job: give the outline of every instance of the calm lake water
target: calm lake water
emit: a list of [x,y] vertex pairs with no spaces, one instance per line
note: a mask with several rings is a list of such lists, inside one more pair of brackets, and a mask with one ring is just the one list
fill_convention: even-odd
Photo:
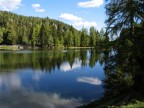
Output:
[[41,51],[37,50],[35,51],[31,50],[13,51],[0,51],[0,108],[73,108],[80,105],[88,103],[94,100],[102,97],[104,92],[102,79],[103,80],[105,76],[104,75],[103,64],[99,62],[101,56],[96,50],[86,49],[80,49],[82,50],[76,49],[78,50],[59,50]]

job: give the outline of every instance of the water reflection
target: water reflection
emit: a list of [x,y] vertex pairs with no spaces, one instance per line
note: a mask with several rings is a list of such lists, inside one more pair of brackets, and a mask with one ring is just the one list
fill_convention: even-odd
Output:
[[34,81],[40,81],[43,75],[42,71],[35,71],[35,73],[33,73],[32,78]]
[[20,88],[21,86],[21,80],[18,75],[12,74],[13,75],[9,75],[1,74],[0,77],[0,92],[8,92],[9,90],[13,90],[12,91]]
[[0,54],[0,106],[8,108],[15,108],[19,107],[24,108],[22,107],[33,108],[31,107],[38,108],[72,108],[80,105],[83,103],[87,103],[95,99],[98,99],[103,96],[104,90],[102,84],[102,80],[104,79],[104,75],[103,68],[98,61],[100,56],[98,56],[98,51],[94,50],[86,50],[67,50],[63,51],[59,50],[41,51],[1,51]]
[[81,62],[82,64],[81,60],[80,60],[77,58],[75,58],[74,63],[73,62],[72,66],[68,63],[70,62],[65,62],[61,64],[60,69],[62,71],[66,72],[74,69],[82,67],[81,66]]
[[82,105],[82,103],[80,99],[68,98],[70,99],[66,98],[62,98],[60,94],[56,93],[47,93],[47,94],[45,93],[30,91],[29,92],[25,91],[14,91],[16,92],[12,92],[11,95],[9,95],[6,97],[2,99],[0,97],[0,104],[1,108],[74,108],[74,107]]
[[102,83],[102,81],[100,79],[92,77],[81,77],[76,80],[79,82],[86,83],[94,85],[101,85]]
[[99,58],[100,58],[99,53],[101,53],[96,50],[79,50],[81,51],[75,50],[66,51],[64,52],[59,50],[58,52],[57,50],[51,51],[29,51],[25,50],[27,51],[14,51],[16,52],[8,51],[0,51],[0,63],[1,69],[0,67],[0,72],[5,71],[22,68],[32,68],[38,70],[47,70],[45,71],[49,72],[53,71],[56,68],[60,69],[64,71],[70,70],[76,68],[83,66],[86,66],[87,64],[91,67],[94,67]]

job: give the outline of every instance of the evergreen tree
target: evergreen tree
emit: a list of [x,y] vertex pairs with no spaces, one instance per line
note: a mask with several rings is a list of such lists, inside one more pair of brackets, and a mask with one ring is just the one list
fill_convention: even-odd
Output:
[[64,34],[66,33],[64,33],[62,24],[59,24],[58,26],[57,33],[58,31],[57,35],[59,36],[59,43],[60,45],[64,45]]
[[96,40],[97,42],[96,37],[96,31],[94,27],[90,27],[90,44],[91,46],[95,46],[96,44]]
[[32,46],[35,46],[36,44],[36,28],[34,26],[32,34],[32,38],[31,42]]
[[79,47],[80,45],[80,34],[79,33],[75,31],[73,35],[74,37],[74,46]]
[[107,33],[111,33],[112,35],[114,34],[118,34],[120,30],[121,31],[124,28],[130,28],[130,32],[132,37],[134,31],[134,27],[135,23],[136,23],[140,22],[144,20],[143,15],[144,11],[143,6],[144,8],[144,1],[142,0],[108,0],[110,1],[106,6],[106,13],[108,17],[107,21],[106,19],[107,29]]
[[69,46],[73,46],[74,45],[73,40],[73,36],[72,31],[70,31],[68,32],[68,36],[67,45]]
[[38,24],[34,27],[33,28],[32,37],[31,42],[32,46],[36,46],[34,45],[38,44],[38,39],[40,31],[40,25]]
[[111,52],[107,53],[107,55],[105,65],[105,73],[107,77],[105,79],[104,83],[105,91],[105,95],[110,96],[120,96],[120,95],[125,93],[126,101],[131,101],[137,99],[143,99],[144,94],[143,89],[144,91],[143,83],[144,85],[143,75],[144,77],[143,65],[144,67],[144,51],[143,53],[144,47],[144,42],[143,44],[144,38],[144,29],[142,25],[144,21],[143,22],[144,8],[144,1],[142,0],[110,0],[106,6],[106,13],[108,17],[106,21],[107,25],[107,33],[111,33],[114,37],[114,34],[119,34],[119,36],[114,42],[113,48]]
[[28,44],[28,36],[26,27],[23,27],[22,35],[21,38],[21,42],[20,40],[21,44],[26,45]]
[[59,44],[59,42],[57,34],[57,30],[55,26],[53,26],[52,29],[51,33],[53,37],[53,42],[55,46],[58,46]]
[[89,40],[88,33],[86,28],[82,28],[81,39],[81,47],[84,47],[89,46]]
[[0,28],[0,45],[3,41],[3,30],[4,29]]
[[107,38],[108,41],[108,35],[107,37],[103,28],[102,28],[99,33],[99,43],[100,45],[105,44]]
[[16,34],[14,27],[11,25],[10,25],[7,32],[7,44],[13,45],[16,44],[17,41]]
[[52,35],[51,37],[50,32],[49,23],[47,21],[43,21],[43,23],[40,31],[40,35],[39,39],[40,37],[40,42],[43,48],[44,47],[50,47],[52,44]]
[[[80,32],[72,27],[62,22],[55,20],[47,18],[29,17],[24,16],[15,14],[10,12],[2,11],[0,11],[0,43],[3,44],[18,44],[35,46],[44,47],[61,46],[68,45],[69,38],[67,32],[67,31],[71,31],[72,33],[72,38],[71,45],[76,46],[80,46],[80,42],[81,32]],[[1,29],[2,27],[4,30],[4,31]],[[13,27],[10,27],[11,26]]]

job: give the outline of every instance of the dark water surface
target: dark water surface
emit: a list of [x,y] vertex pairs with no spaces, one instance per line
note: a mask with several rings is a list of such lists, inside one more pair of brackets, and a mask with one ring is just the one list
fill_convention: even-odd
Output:
[[102,81],[104,78],[103,64],[99,62],[100,56],[96,50],[86,49],[80,50],[60,50],[40,51],[36,50],[36,51],[31,50],[13,51],[0,51],[0,108],[73,108],[80,105],[87,103],[93,100],[98,99],[103,96],[104,91],[103,87],[103,83]]

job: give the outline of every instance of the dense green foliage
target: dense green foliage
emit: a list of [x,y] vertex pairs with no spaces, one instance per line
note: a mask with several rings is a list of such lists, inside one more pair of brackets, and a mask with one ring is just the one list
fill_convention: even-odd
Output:
[[[124,104],[130,102],[133,100],[143,100],[144,98],[144,68],[144,7],[144,1],[140,0],[118,0],[120,1],[114,0],[110,0],[110,1],[106,6],[106,11],[108,18],[106,21],[107,25],[107,33],[112,36],[117,34],[118,35],[119,35],[117,39],[113,42],[113,49],[109,51],[105,52],[105,67],[106,79],[104,80],[105,94],[106,97],[112,96],[116,97],[117,96],[124,95],[123,99],[126,100],[118,104]],[[110,104],[117,104],[119,103],[118,102]]]
[[106,32],[107,30],[106,35],[108,35],[112,37],[114,36],[118,36],[118,38],[112,42],[108,43],[113,46],[109,48],[104,51],[104,57],[102,58],[105,63],[105,64],[104,68],[106,77],[105,76],[104,85],[105,90],[104,97],[100,100],[92,103],[88,105],[84,106],[84,108],[89,108],[89,107],[93,108],[98,107],[96,108],[113,107],[119,107],[122,105],[130,104],[126,106],[122,106],[122,108],[126,108],[131,107],[135,108],[140,107],[144,107],[144,106],[143,102],[138,102],[135,104],[131,104],[134,100],[143,101],[144,99],[144,67],[144,7],[144,1],[142,0],[106,0],[108,1],[106,5],[106,13],[108,17],[106,21],[107,27]]
[[110,95],[114,94],[123,93],[130,93],[130,92],[143,93],[140,91],[144,90],[143,83],[144,85],[144,73],[143,69],[144,65],[144,42],[143,44],[144,38],[144,10],[142,6],[144,6],[144,1],[138,0],[122,0],[116,1],[118,0],[112,0],[111,2],[106,5],[106,10],[108,17],[107,21],[106,19],[107,26],[108,24],[107,31],[111,33],[116,33],[120,32],[119,38],[116,41],[113,47],[114,48],[111,53],[109,53],[108,57],[107,57],[105,69],[107,77],[105,81],[106,94]]
[[107,32],[110,33],[112,34],[110,35],[117,34],[124,28],[130,28],[129,32],[130,32],[132,36],[133,34],[135,24],[140,24],[143,19],[144,21],[144,11],[143,7],[144,5],[144,1],[142,0],[106,0],[110,2],[106,4],[106,13],[108,17],[106,21],[107,27]]
[[28,45],[34,47],[36,46],[41,47],[50,48],[60,46],[66,46],[71,47],[69,46],[82,47],[92,46],[94,47],[96,46],[96,42],[100,41],[100,35],[98,31],[93,27],[91,27],[90,34],[90,36],[87,30],[88,29],[83,28],[81,32],[77,30],[73,27],[62,22],[48,18],[28,17],[14,14],[9,12],[1,11],[0,12],[0,44],[13,45],[17,44],[24,45]]

